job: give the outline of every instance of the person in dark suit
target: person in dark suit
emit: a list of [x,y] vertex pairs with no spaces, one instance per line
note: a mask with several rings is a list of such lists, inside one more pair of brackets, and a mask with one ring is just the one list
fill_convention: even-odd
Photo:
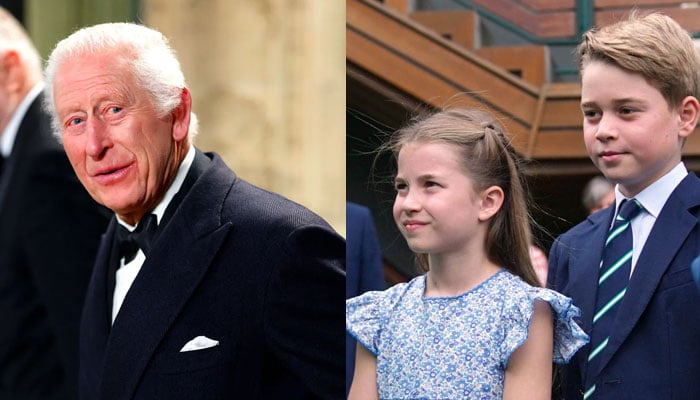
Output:
[[102,240],[85,300],[80,335],[80,399],[338,399],[344,396],[343,289],[345,285],[345,241],[322,218],[296,203],[247,183],[228,168],[217,154],[200,152],[190,142],[197,129],[191,97],[175,55],[161,32],[132,23],[107,23],[81,29],[58,43],[49,59],[46,70],[47,107],[52,111],[55,129],[80,180],[94,199],[115,212]]
[[[355,297],[367,291],[387,289],[383,274],[382,253],[371,214],[368,208],[348,201],[346,205],[347,241],[346,298]],[[351,384],[354,368],[356,340],[346,332],[346,375],[345,379],[347,396]]]
[[[581,325],[592,339],[564,369],[566,399],[697,399],[700,391],[700,294],[695,286],[690,267],[700,248],[700,178],[688,172],[681,159],[683,143],[696,127],[700,113],[700,58],[689,35],[670,17],[654,13],[644,16],[633,14],[626,20],[586,33],[579,49],[582,89],[581,96],[584,141],[592,161],[616,187],[616,201],[612,206],[592,215],[556,240],[550,252],[549,286],[573,299],[582,310]],[[635,205],[638,215],[626,214],[628,204]],[[615,250],[625,250],[616,257],[607,257]],[[629,237],[628,246],[620,247],[623,237]],[[614,282],[622,285],[608,291]]]
[[81,309],[100,237],[108,221],[108,212],[93,201],[77,179],[60,144],[51,134],[50,117],[41,108],[43,82],[40,56],[20,23],[4,9],[0,8],[0,400],[73,399],[77,398],[78,355],[78,334]]

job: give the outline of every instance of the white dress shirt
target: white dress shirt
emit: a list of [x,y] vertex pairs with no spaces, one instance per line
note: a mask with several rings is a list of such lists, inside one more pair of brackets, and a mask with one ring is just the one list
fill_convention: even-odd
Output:
[[[681,162],[672,169],[672,170],[640,192],[634,197],[644,208],[637,217],[633,219],[631,223],[633,238],[633,254],[631,264],[631,270],[630,275],[634,272],[638,258],[657,219],[663,207],[671,194],[682,180],[687,176],[688,172],[684,164]],[[617,215],[621,201],[627,198],[619,191],[619,185],[616,185],[615,191],[616,201],[615,215]]]
[[[112,307],[112,323],[113,323],[130,288],[137,276],[146,258],[142,250],[139,249],[134,259],[130,262],[125,264],[123,257],[120,261],[120,268],[116,270],[115,284]],[[179,167],[175,178],[163,199],[155,208],[151,213],[155,214],[159,225],[168,205],[180,189],[189,170],[194,159],[195,153],[194,146],[190,146],[187,155]],[[117,216],[118,223],[126,228],[132,232],[136,227],[128,224],[123,221]]]
[[0,156],[5,158],[9,157],[12,151],[16,137],[20,124],[32,102],[34,101],[44,88],[44,83],[40,82],[33,87],[19,104],[13,114],[7,125],[0,135]]

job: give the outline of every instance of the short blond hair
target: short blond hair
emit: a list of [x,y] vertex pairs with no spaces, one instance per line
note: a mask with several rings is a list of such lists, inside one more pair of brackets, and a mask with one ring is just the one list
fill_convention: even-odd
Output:
[[659,13],[641,15],[634,10],[625,20],[598,29],[594,28],[584,34],[582,42],[578,47],[579,67],[581,73],[590,61],[602,61],[641,75],[662,94],[671,108],[675,108],[686,96],[698,97],[700,93],[700,57],[689,34],[674,19]]

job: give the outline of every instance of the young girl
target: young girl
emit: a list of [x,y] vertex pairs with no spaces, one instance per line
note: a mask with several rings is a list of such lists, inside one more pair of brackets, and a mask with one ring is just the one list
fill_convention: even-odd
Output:
[[413,123],[399,131],[387,146],[397,159],[398,167],[395,183],[397,194],[393,210],[395,221],[425,274],[381,292],[370,292],[348,300],[346,306],[347,331],[358,340],[355,372],[349,399],[550,399],[553,362],[565,362],[587,341],[587,337],[573,320],[580,312],[569,299],[551,290],[540,288],[529,257],[530,223],[522,175],[518,168],[518,158],[501,126],[487,113],[475,110],[454,109],[436,113]]

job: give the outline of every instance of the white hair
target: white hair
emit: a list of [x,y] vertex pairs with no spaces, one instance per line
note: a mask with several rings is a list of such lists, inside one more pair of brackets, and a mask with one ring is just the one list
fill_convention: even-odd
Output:
[[[79,60],[81,56],[92,54],[109,54],[115,56],[114,65],[125,65],[133,75],[140,86],[151,95],[153,104],[160,116],[165,116],[180,104],[181,90],[186,87],[185,78],[174,52],[163,34],[153,29],[133,23],[106,23],[80,29],[58,43],[49,57],[45,71],[45,108],[52,116],[53,133],[60,139],[61,130],[55,108],[53,86],[55,75],[62,64],[69,60]],[[190,115],[189,136],[191,140],[198,132],[198,120],[192,111]]]
[[26,31],[16,18],[5,9],[0,6],[0,52],[4,53],[5,51],[13,50],[17,52],[32,80],[37,81],[41,80],[42,76],[42,60],[37,50]]
[[582,193],[582,203],[586,209],[589,212],[599,206],[603,199],[607,196],[610,191],[614,190],[615,186],[603,176],[594,176],[585,186]]

